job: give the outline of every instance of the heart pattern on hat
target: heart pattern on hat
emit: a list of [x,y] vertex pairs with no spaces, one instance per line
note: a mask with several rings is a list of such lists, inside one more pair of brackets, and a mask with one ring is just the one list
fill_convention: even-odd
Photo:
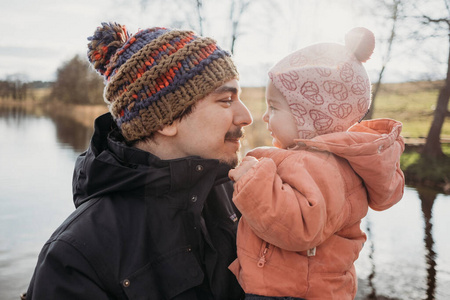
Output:
[[307,81],[301,88],[301,94],[308,100],[312,103],[316,105],[320,105],[324,103],[323,97],[321,96],[319,92],[320,92],[319,88],[316,83],[311,81]]
[[289,105],[290,108],[294,117],[294,119],[297,125],[303,126],[305,122],[304,115],[308,114],[307,113],[307,110],[300,104],[296,103],[292,103],[294,104]]

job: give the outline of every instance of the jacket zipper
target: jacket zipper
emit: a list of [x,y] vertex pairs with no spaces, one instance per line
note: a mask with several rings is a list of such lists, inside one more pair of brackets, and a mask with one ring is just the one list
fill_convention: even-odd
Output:
[[312,248],[308,250],[307,251],[307,255],[308,257],[313,256],[317,255],[316,254],[316,247]]
[[[265,263],[267,262],[266,257],[270,247],[270,243],[266,242],[265,247],[257,263],[257,266],[260,268],[264,267]],[[307,251],[307,256],[315,256],[316,254],[316,247],[312,248]]]
[[264,267],[264,266],[266,262],[266,255],[268,252],[270,245],[267,241],[266,244],[261,256],[258,261],[257,266],[260,268]]

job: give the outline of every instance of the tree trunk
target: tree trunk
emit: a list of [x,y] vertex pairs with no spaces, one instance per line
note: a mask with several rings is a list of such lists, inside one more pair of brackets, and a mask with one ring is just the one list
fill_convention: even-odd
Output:
[[372,119],[375,106],[375,100],[377,95],[379,91],[381,86],[381,82],[385,68],[385,65],[383,65],[378,77],[378,80],[373,89],[372,93],[371,104],[369,108],[369,110],[364,119]]
[[372,96],[371,103],[369,110],[364,119],[372,119],[375,107],[375,103],[376,97],[379,91],[381,86],[381,82],[383,78],[383,75],[387,65],[391,58],[391,54],[393,45],[397,30],[397,23],[399,20],[400,7],[402,2],[401,0],[394,0],[391,9],[392,14],[389,16],[392,21],[392,25],[389,39],[388,40],[388,46],[385,55],[383,59],[382,67],[378,75],[378,80],[372,92]]
[[444,156],[441,146],[440,139],[440,135],[445,118],[448,113],[448,105],[450,97],[450,34],[449,37],[449,49],[448,66],[446,79],[443,87],[440,91],[437,102],[436,108],[434,114],[433,120],[428,134],[424,148],[422,152],[422,156],[426,157],[435,158]]
[[201,0],[197,0],[196,2],[196,6],[198,18],[199,24],[199,32],[200,36],[203,36],[203,19],[204,21],[203,14],[203,1]]

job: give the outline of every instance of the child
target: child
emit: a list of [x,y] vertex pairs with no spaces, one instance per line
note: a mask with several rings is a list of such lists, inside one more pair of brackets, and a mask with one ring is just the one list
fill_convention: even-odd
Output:
[[364,28],[355,28],[346,35],[346,45],[324,43],[310,46],[289,55],[276,64],[269,72],[269,81],[266,92],[267,109],[263,117],[271,134],[275,148],[258,148],[248,153],[239,166],[229,172],[229,177],[235,181],[234,202],[242,214],[238,229],[238,257],[230,266],[247,295],[247,299],[262,299],[284,297],[307,299],[354,299],[357,289],[357,281],[354,264],[367,237],[360,229],[360,223],[370,207],[379,211],[387,209],[403,198],[404,177],[399,164],[399,158],[404,149],[404,142],[400,135],[402,124],[389,118],[358,122],[365,116],[370,105],[370,85],[368,76],[361,63],[370,58],[374,48],[374,37],[372,32]]

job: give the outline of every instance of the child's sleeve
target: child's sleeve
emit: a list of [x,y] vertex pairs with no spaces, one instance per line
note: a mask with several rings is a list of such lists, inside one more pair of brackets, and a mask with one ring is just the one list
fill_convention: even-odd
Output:
[[[291,155],[286,158],[278,167],[271,158],[263,158],[236,183],[233,200],[254,233],[264,240],[278,247],[292,251],[303,251],[317,246],[341,228],[350,212],[350,208],[345,198],[344,184],[335,164],[331,164],[328,160],[334,158],[330,155],[326,157],[311,157],[303,160],[303,156]],[[313,167],[315,171],[309,171]]]

